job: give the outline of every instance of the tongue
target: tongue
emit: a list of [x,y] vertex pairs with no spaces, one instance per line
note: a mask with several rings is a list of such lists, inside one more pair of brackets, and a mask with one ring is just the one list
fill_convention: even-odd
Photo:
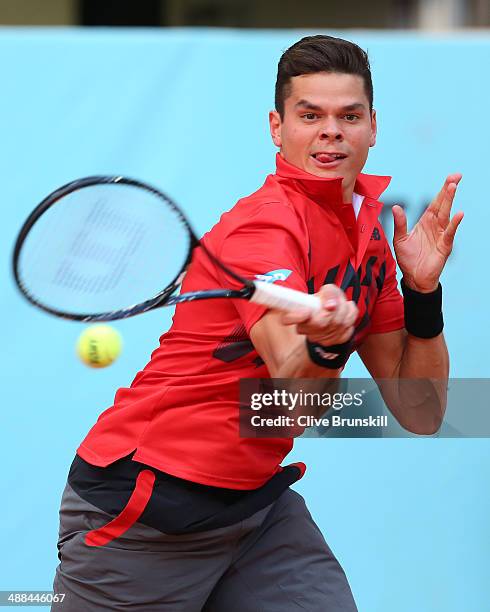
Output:
[[321,163],[326,163],[334,161],[337,159],[336,156],[325,153],[320,153],[316,155],[316,159]]

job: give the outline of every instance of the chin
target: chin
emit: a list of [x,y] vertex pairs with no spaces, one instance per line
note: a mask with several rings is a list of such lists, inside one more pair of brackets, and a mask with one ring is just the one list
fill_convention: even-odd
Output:
[[304,169],[309,173],[319,177],[328,178],[344,178],[344,173],[339,169],[341,168],[323,169],[319,168],[313,165],[308,164]]

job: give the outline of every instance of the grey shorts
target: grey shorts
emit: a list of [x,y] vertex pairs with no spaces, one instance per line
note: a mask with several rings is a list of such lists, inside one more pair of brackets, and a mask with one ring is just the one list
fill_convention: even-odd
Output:
[[289,489],[274,503],[247,519],[229,527],[185,535],[169,535],[137,522],[121,535],[103,546],[88,546],[84,539],[88,531],[102,527],[114,518],[84,500],[67,484],[62,497],[58,546],[60,563],[57,568],[53,589],[55,593],[66,593],[62,603],[53,604],[51,610],[67,612],[101,612],[105,611],[164,612],[357,612],[356,606],[344,572],[323,538],[299,494]]

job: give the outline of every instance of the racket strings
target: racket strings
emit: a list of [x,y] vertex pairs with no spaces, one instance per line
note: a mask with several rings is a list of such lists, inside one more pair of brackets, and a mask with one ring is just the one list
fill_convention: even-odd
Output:
[[[86,293],[98,293],[113,289],[118,285],[128,266],[129,260],[137,251],[145,236],[144,226],[132,219],[116,213],[107,207],[105,200],[98,200],[88,214],[85,222],[76,235],[66,257],[61,261],[53,279],[54,284]],[[113,246],[114,242],[118,242],[118,246]],[[94,268],[91,264],[98,264]],[[101,272],[96,275],[97,269]]]
[[44,305],[76,314],[105,312],[122,309],[134,304],[145,302],[171,283],[178,272],[184,266],[190,251],[192,238],[182,217],[154,193],[125,184],[98,184],[76,190],[64,196],[41,215],[29,232],[21,251],[19,263],[20,279],[26,291]]

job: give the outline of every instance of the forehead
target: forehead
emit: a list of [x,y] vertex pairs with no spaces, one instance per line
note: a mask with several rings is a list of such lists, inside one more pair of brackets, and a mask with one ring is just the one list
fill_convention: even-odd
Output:
[[285,102],[289,105],[294,105],[300,100],[305,99],[314,104],[319,106],[334,105],[340,105],[345,106],[355,103],[364,103],[368,108],[369,102],[364,87],[364,82],[361,76],[342,73],[334,73],[321,72],[317,73],[301,75],[291,78],[291,83],[289,95]]

